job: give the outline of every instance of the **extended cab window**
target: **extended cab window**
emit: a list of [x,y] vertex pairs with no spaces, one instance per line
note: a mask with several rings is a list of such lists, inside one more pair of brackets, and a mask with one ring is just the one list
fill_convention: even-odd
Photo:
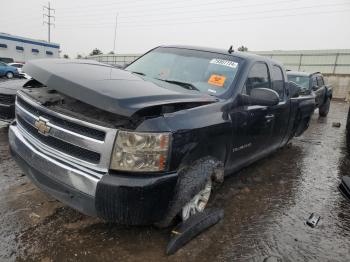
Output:
[[186,49],[176,48],[158,48],[143,56],[127,67],[125,70],[138,74],[166,88],[170,85],[177,85],[179,90],[189,89],[207,93],[214,95],[220,95],[230,88],[235,78],[238,71],[239,65],[242,59],[234,56],[217,53]]
[[268,68],[266,64],[262,62],[258,62],[251,68],[242,93],[245,94],[250,95],[252,89],[257,88],[271,88],[271,86]]

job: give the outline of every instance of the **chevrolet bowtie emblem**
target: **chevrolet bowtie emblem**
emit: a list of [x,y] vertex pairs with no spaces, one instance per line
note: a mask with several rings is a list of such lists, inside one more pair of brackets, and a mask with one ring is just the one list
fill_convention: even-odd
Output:
[[38,132],[44,135],[48,135],[48,134],[50,130],[52,128],[47,125],[47,121],[45,121],[41,119],[40,119],[36,121],[35,122],[35,126],[38,130]]

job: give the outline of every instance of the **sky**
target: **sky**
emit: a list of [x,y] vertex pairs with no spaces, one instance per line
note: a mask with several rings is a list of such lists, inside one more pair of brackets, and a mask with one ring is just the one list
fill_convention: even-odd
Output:
[[[88,55],[95,47],[106,53],[113,51],[116,19],[117,23],[115,51],[120,54],[139,54],[159,45],[175,44],[203,46],[228,49],[231,44],[235,48],[243,45],[254,51],[281,50],[350,49],[350,0],[344,0],[200,0],[89,0],[50,0],[50,6],[54,8],[55,26],[51,28],[51,41],[60,44],[62,50],[61,54],[67,54],[71,57],[75,57],[79,54]],[[6,5],[1,4],[0,13],[0,32],[27,37],[47,40],[47,25],[43,24],[45,11],[42,7],[48,5],[48,1],[34,0],[18,0],[16,1],[6,1]]]

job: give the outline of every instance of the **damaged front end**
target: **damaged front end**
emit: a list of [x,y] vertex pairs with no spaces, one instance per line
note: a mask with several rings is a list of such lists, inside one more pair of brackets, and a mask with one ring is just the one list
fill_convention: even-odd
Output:
[[[102,90],[97,87],[93,88],[91,82],[86,82],[83,86],[84,79],[72,77],[69,73],[54,75],[49,72],[51,67],[55,68],[56,62],[44,66],[45,62],[35,61],[25,69],[44,86],[40,88],[30,88],[18,92],[16,103],[16,121],[10,127],[9,134],[10,146],[12,154],[27,176],[40,188],[58,199],[83,213],[123,224],[134,225],[142,225],[156,223],[164,217],[172,200],[178,176],[175,168],[169,163],[172,153],[172,140],[173,130],[162,116],[172,114],[217,101],[209,96],[180,94],[167,90],[159,91],[159,87],[129,75],[132,80],[94,78],[94,84],[107,83]],[[146,86],[145,93],[147,99],[134,95],[135,82],[144,83],[150,90],[148,94]],[[121,70],[94,63],[84,63],[83,67],[102,67],[102,70]],[[73,63],[72,69],[76,70],[77,63]],[[131,87],[126,86],[131,82]]]

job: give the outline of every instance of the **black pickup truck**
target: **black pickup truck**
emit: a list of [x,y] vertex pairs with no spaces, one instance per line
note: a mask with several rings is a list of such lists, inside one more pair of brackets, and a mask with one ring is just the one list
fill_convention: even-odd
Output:
[[185,220],[195,213],[203,211],[210,197],[213,183],[222,183],[225,175],[230,174],[266,156],[284,146],[293,136],[300,135],[307,127],[316,102],[312,96],[297,97],[301,87],[288,81],[282,64],[264,57],[238,52],[182,46],[163,46],[151,50],[123,70],[92,61],[58,59],[35,60],[25,65],[25,70],[36,80],[47,87],[20,90],[17,94],[16,107],[16,120],[9,128],[9,138],[11,151],[17,162],[30,179],[39,187],[70,206],[86,214],[123,224],[134,225],[155,224],[159,226],[167,226],[177,217]]
[[10,122],[14,119],[15,115],[15,100],[17,91],[23,89],[28,88],[32,88],[40,86],[40,84],[35,81],[31,80],[23,79],[12,79],[10,80],[0,81],[0,121]]
[[323,75],[319,72],[314,73],[310,73],[294,71],[287,71],[288,80],[293,82],[301,86],[301,95],[308,95],[312,94],[315,98],[315,105],[319,110],[319,115],[325,118],[328,114],[333,93],[331,87],[325,84]]

